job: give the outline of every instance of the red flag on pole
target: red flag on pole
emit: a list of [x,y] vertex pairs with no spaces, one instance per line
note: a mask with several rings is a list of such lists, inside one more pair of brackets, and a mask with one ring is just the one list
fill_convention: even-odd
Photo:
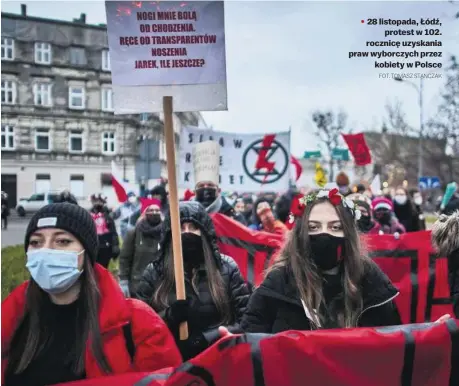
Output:
[[298,159],[291,155],[291,162],[295,169],[295,180],[297,181],[300,177],[302,173],[303,170],[301,164]]
[[360,133],[356,134],[342,134],[343,138],[348,146],[349,149],[354,158],[356,166],[364,166],[372,163],[371,154],[369,148],[365,140],[364,133]]

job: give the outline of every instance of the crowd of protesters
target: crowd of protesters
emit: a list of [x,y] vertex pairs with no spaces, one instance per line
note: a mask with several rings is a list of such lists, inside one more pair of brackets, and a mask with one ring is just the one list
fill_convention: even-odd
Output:
[[[395,189],[393,195],[375,194],[362,184],[351,186],[346,175],[340,172],[335,183],[324,188],[301,192],[295,189],[283,194],[234,194],[223,196],[216,182],[199,180],[195,190],[186,192],[179,205],[183,252],[186,299],[176,299],[171,225],[166,181],[140,197],[129,191],[127,201],[113,210],[108,210],[106,198],[99,194],[91,195],[91,211],[84,210],[69,192],[63,192],[58,202],[43,207],[30,220],[25,236],[26,266],[32,278],[15,289],[2,304],[2,385],[47,385],[134,371],[153,371],[166,367],[174,367],[200,353],[221,337],[233,333],[247,332],[276,333],[292,329],[307,330],[397,325],[402,323],[394,301],[399,292],[377,265],[366,256],[360,245],[360,234],[393,235],[426,230],[422,194],[417,190]],[[220,252],[211,215],[216,213],[230,217],[252,232],[268,232],[285,237],[285,243],[260,286],[256,289],[245,280],[233,258]],[[453,196],[433,229],[433,243],[448,259],[454,315],[459,318],[459,213],[457,209],[459,197]],[[112,259],[119,259],[119,278],[113,277],[107,269]],[[188,324],[189,336],[186,340],[179,339],[179,327],[184,321]],[[120,237],[114,223],[119,220]],[[450,315],[445,315],[436,322],[445,321]]]

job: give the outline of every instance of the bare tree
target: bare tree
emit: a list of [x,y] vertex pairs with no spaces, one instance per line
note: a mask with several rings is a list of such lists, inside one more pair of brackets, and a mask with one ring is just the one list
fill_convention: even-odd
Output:
[[454,158],[459,157],[459,64],[455,56],[451,56],[449,64],[446,70],[446,82],[442,94],[442,100],[438,108],[436,116],[431,119],[427,124],[428,129],[427,136],[431,138],[444,139],[452,151],[452,155],[446,157],[440,161],[448,163],[448,179],[454,180]]
[[332,156],[332,152],[338,145],[339,139],[345,128],[347,119],[347,115],[341,111],[336,114],[331,111],[327,111],[323,112],[319,111],[315,111],[312,115],[312,119],[316,125],[315,134],[325,146],[329,156],[329,179],[331,182],[334,178],[334,169],[335,161]]
[[419,130],[416,130],[409,126],[406,120],[406,115],[404,111],[402,103],[397,99],[395,101],[386,103],[385,107],[387,115],[386,119],[384,121],[383,129],[389,132],[397,133],[403,135],[407,135],[419,134]]

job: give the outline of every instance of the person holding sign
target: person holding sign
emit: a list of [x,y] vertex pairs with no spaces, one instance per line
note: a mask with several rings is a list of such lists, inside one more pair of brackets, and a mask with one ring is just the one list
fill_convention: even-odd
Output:
[[248,308],[241,325],[245,332],[276,333],[288,330],[298,330],[384,326],[402,324],[394,302],[399,293],[379,267],[363,254],[360,248],[360,240],[355,221],[360,218],[360,212],[354,202],[342,196],[337,189],[324,190],[304,196],[300,201],[303,212],[297,219],[286,243],[264,281],[251,297]]
[[244,225],[247,225],[244,216],[236,211],[220,193],[219,182],[220,147],[218,143],[213,141],[206,141],[201,143],[196,144],[193,151],[194,180],[196,184],[195,191],[195,200],[203,205],[209,214],[216,213],[221,213],[239,222]]
[[[201,204],[191,201],[179,203],[185,279],[186,300],[176,300],[174,281],[174,262],[172,249],[171,214],[167,214],[163,224],[163,234],[158,255],[158,259],[148,265],[139,284],[135,297],[146,302],[163,317],[175,337],[184,360],[190,359],[204,350],[219,337],[218,327],[223,324],[233,331],[237,332],[251,292],[240,272],[237,264],[231,257],[220,254],[215,230],[212,220]],[[188,322],[189,338],[184,341],[180,340],[178,334],[179,325],[184,322]]]

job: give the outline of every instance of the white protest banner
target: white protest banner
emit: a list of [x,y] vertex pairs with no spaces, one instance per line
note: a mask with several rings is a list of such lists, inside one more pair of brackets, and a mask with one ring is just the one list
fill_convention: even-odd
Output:
[[193,147],[192,154],[194,177],[194,181],[204,181],[211,182],[218,185],[219,181],[220,145],[214,141],[206,141],[204,142],[198,143]]
[[290,172],[290,131],[268,134],[246,134],[222,132],[189,127],[184,127],[181,134],[180,149],[180,159],[178,183],[181,188],[188,189],[195,189],[195,179],[193,165],[193,149],[196,144],[207,141],[214,141],[219,144],[220,149],[219,172],[219,187],[224,191],[249,192],[284,192],[289,188]]
[[162,96],[172,96],[174,101],[174,111],[203,111],[227,109],[225,41],[224,24],[224,3],[220,1],[198,1],[184,2],[174,1],[158,2],[106,1],[107,25],[115,109],[115,114],[127,114],[162,111]]

